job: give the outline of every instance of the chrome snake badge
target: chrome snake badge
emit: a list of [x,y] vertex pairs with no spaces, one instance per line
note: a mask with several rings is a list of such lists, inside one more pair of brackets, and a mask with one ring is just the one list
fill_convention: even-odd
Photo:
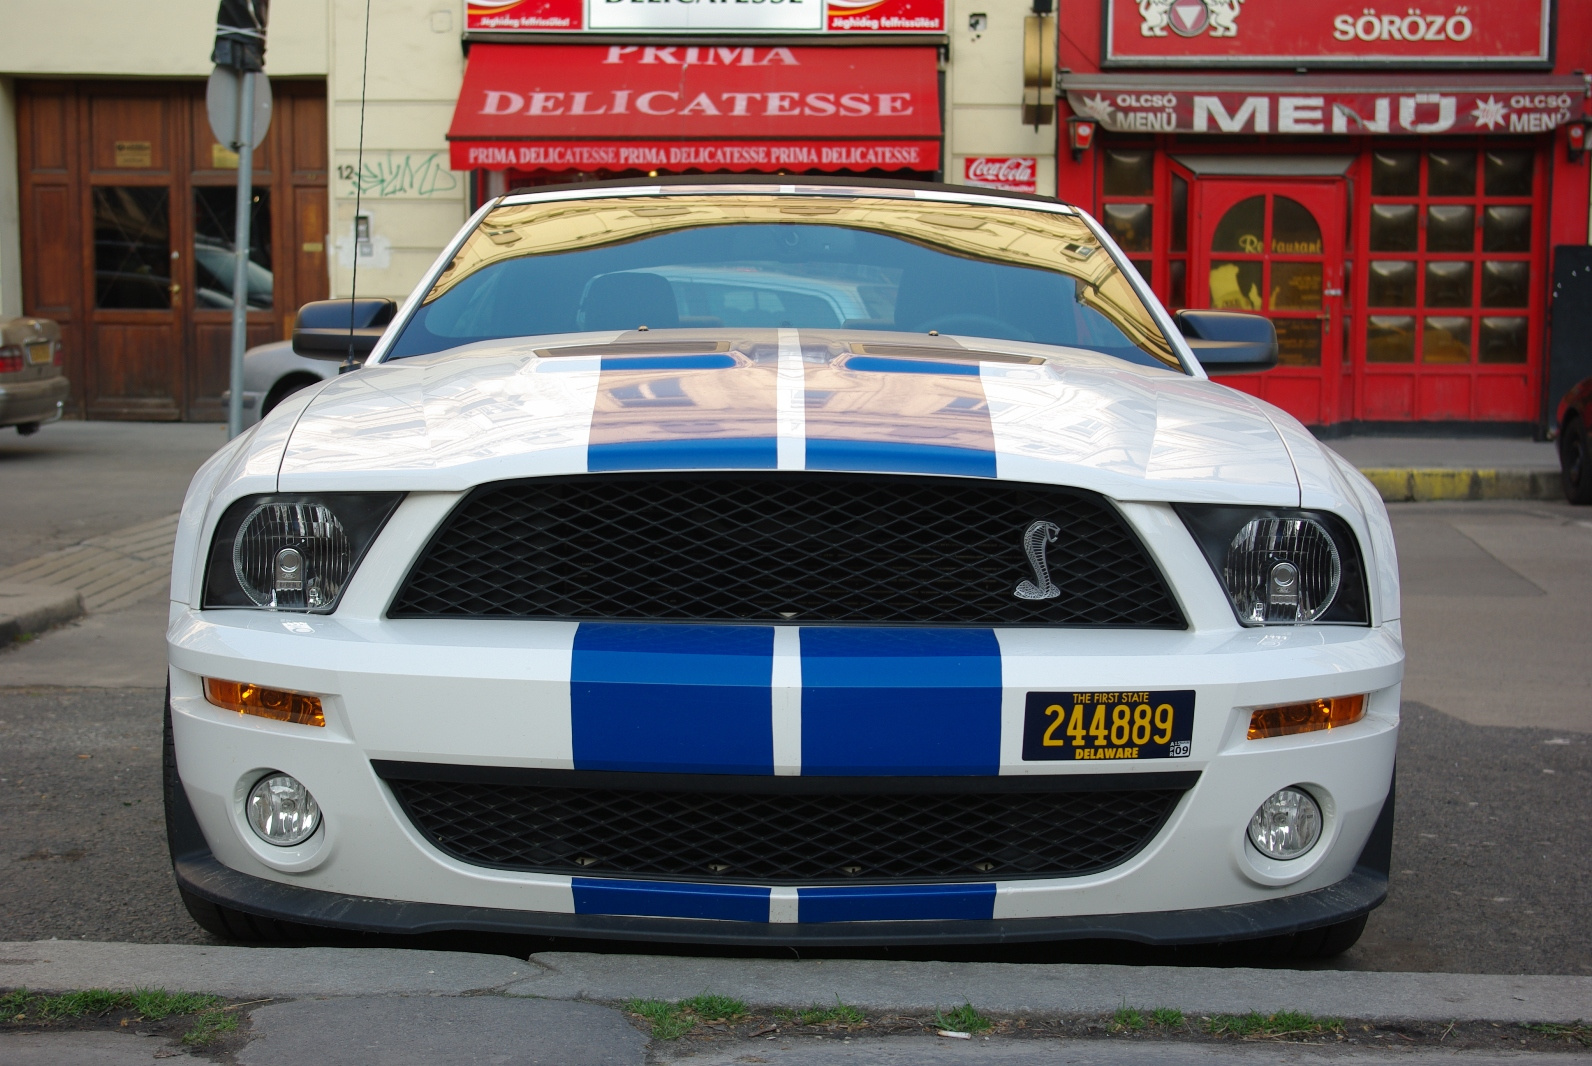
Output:
[[1060,530],[1057,524],[1047,521],[1035,521],[1028,526],[1023,537],[1023,546],[1034,572],[1035,582],[1025,579],[1017,585],[1014,594],[1017,598],[1034,601],[1054,599],[1060,596],[1062,590],[1051,581],[1046,555],[1047,545],[1057,540]]

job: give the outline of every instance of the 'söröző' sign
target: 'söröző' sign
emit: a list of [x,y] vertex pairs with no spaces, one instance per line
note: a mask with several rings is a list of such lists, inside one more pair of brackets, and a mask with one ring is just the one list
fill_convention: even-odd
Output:
[[1290,64],[1363,66],[1380,62],[1399,65],[1547,64],[1550,0],[1451,0],[1423,6],[1367,4],[1361,0],[1119,0],[1106,0],[1106,65],[1223,66]]

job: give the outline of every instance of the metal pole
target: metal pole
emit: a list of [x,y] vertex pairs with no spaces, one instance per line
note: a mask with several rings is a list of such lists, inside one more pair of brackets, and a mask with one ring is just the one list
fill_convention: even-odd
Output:
[[241,79],[238,94],[238,167],[236,205],[235,254],[231,332],[230,387],[228,418],[228,438],[237,437],[243,430],[242,410],[248,300],[248,273],[252,200],[253,125],[254,113],[254,83],[251,73],[239,70],[236,75]]

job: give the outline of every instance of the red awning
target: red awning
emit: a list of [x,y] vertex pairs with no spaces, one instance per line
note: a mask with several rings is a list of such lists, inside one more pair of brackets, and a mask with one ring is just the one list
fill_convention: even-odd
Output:
[[744,171],[900,169],[937,170],[940,132],[936,48],[928,47],[719,46],[478,44],[471,48],[465,79],[448,135],[453,169],[683,169]]

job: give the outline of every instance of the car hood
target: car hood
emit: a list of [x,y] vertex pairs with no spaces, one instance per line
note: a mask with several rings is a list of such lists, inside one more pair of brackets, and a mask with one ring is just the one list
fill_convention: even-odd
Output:
[[1179,373],[1081,350],[972,338],[784,329],[593,333],[473,344],[449,352],[374,365],[328,383],[303,408],[290,432],[264,433],[258,447],[278,446],[280,491],[374,488],[452,491],[507,478],[624,470],[795,469],[977,476],[1090,488],[1118,499],[1298,505],[1300,484],[1273,409],[1239,392]]

